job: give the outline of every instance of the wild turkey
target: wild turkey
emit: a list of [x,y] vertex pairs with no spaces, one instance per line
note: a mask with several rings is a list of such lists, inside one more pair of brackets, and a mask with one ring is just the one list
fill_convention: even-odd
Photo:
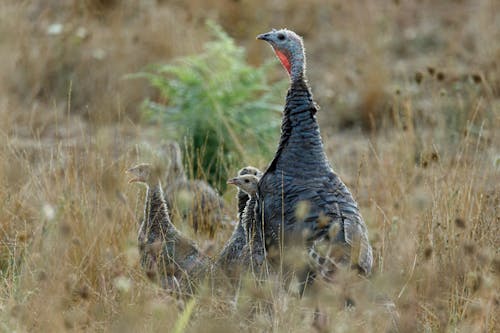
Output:
[[195,233],[204,232],[208,233],[210,238],[213,238],[216,230],[220,226],[225,219],[224,210],[224,202],[217,192],[207,182],[200,180],[188,180],[182,162],[182,155],[179,145],[175,142],[170,142],[162,146],[166,161],[169,165],[168,172],[165,177],[166,185],[165,192],[168,193],[167,200],[167,204],[172,210],[174,221],[180,218],[189,220],[193,227]]
[[[237,194],[238,216],[238,221],[241,221],[243,213],[249,199],[249,195],[243,190],[239,187],[237,186],[238,189]],[[253,175],[259,178],[260,179],[262,175],[262,171],[255,167],[251,166],[248,166],[243,168],[238,172],[238,176],[247,175]]]
[[[349,260],[352,244],[359,243],[359,251],[353,259],[366,275],[371,271],[373,259],[366,228],[357,204],[348,189],[332,169],[324,151],[318,123],[315,115],[319,108],[314,101],[305,74],[306,60],[302,38],[292,31],[285,29],[273,31],[259,35],[257,39],[264,40],[270,44],[291,78],[291,85],[286,98],[286,103],[282,119],[281,136],[276,154],[259,182],[256,222],[264,229],[266,248],[289,244],[292,239],[303,239],[310,248],[314,242],[324,238],[334,243],[344,245],[346,252],[343,260]],[[338,231],[333,235],[329,235],[328,231],[334,225],[339,225]]]
[[231,237],[222,250],[217,260],[217,265],[223,269],[230,277],[236,277],[243,267],[253,263],[257,265],[263,261],[263,251],[262,238],[251,237],[254,232],[254,211],[256,200],[257,185],[261,175],[261,171],[253,167],[247,167],[240,170],[237,177],[231,179],[226,183],[238,186],[238,191],[237,198],[239,210],[238,215],[239,219]]
[[144,219],[139,229],[138,240],[142,267],[150,274],[158,274],[163,287],[178,289],[183,292],[192,292],[194,284],[198,279],[202,278],[209,269],[210,265],[209,259],[202,255],[194,243],[179,232],[171,222],[169,215],[168,208],[164,199],[163,192],[159,179],[160,175],[157,169],[148,164],[139,164],[126,171],[132,176],[128,183],[144,184],[147,188],[144,212]]
[[257,199],[257,189],[259,178],[254,175],[246,174],[230,179],[227,183],[237,186],[239,190],[243,191],[248,194],[249,198],[240,220],[233,233],[229,241],[227,242],[217,260],[217,266],[222,268],[230,277],[237,278],[239,273],[246,268],[250,268],[256,272],[264,260],[264,246],[260,231],[255,229],[255,206]]

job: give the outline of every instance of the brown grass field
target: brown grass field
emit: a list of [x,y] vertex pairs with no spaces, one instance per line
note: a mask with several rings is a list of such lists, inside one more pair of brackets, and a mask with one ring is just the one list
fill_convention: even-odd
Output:
[[[42,0],[25,1],[5,0],[0,3],[0,294],[0,330],[6,332],[109,331],[126,332],[500,332],[500,3],[494,0],[294,1],[222,1]],[[248,61],[256,67],[274,55],[267,45],[254,39],[258,33],[285,26],[303,35],[308,53],[308,76],[317,102],[321,105],[319,116],[325,148],[334,168],[353,191],[367,223],[375,255],[374,272],[370,278],[360,278],[350,271],[340,272],[332,284],[319,282],[300,300],[291,286],[284,286],[272,278],[257,285],[251,278],[243,280],[237,292],[206,285],[191,299],[178,299],[149,280],[140,268],[136,234],[142,213],[143,191],[126,183],[125,169],[141,160],[135,149],[140,142],[154,145],[162,127],[142,121],[138,110],[142,100],[156,94],[144,80],[124,80],[125,75],[139,71],[152,63],[165,63],[176,57],[198,52],[209,37],[204,21],[208,18],[218,22],[248,53]],[[228,228],[219,231],[214,241],[198,238],[201,247],[217,252],[232,231]],[[285,75],[277,60],[270,77],[280,80]],[[229,207],[235,207],[234,188],[223,194]],[[245,161],[265,169],[267,160],[257,159]],[[188,226],[178,226],[193,237]]]

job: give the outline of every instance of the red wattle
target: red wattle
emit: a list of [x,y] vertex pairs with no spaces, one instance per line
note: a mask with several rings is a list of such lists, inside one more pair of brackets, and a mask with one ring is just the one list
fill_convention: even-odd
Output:
[[289,60],[286,55],[282,52],[278,50],[275,49],[275,52],[277,56],[289,74],[291,74],[291,65]]

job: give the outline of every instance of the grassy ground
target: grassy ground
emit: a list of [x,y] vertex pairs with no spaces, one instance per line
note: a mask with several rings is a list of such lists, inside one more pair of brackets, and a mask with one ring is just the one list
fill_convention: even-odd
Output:
[[[440,332],[491,332],[500,331],[500,84],[500,7],[496,1],[362,1],[354,3],[313,1],[306,5],[299,1],[231,1],[147,2],[99,0],[4,2],[0,6],[0,143],[0,328],[4,331],[158,331],[187,332],[205,331],[346,332],[417,331]],[[316,284],[303,300],[294,296],[293,287],[285,287],[271,279],[257,289],[254,281],[244,281],[238,293],[224,292],[207,286],[191,301],[178,300],[149,281],[139,267],[136,239],[137,222],[142,212],[142,192],[126,184],[124,170],[138,160],[137,143],[154,144],[162,129],[139,121],[139,102],[156,94],[145,82],[124,80],[123,75],[140,70],[149,64],[196,52],[208,35],[204,21],[207,17],[217,20],[249,53],[249,61],[257,66],[272,55],[268,47],[254,40],[255,34],[286,25],[303,35],[308,49],[309,78],[318,103],[322,106],[319,114],[326,150],[334,167],[354,192],[368,226],[376,258],[373,276],[366,280],[341,271],[333,285]],[[202,246],[220,248],[232,230],[221,230],[213,243],[200,239]],[[283,71],[277,63],[271,76],[281,79]],[[234,207],[232,190],[225,193],[229,206]],[[266,160],[246,161],[264,168]],[[383,306],[390,299],[396,308]],[[345,308],[346,301],[356,307]]]

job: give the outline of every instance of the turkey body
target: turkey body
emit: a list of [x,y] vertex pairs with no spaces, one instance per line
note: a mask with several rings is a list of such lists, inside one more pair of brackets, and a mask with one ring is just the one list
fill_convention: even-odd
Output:
[[239,273],[250,267],[256,271],[264,260],[264,248],[261,235],[255,228],[255,208],[257,200],[256,191],[258,181],[262,173],[258,169],[251,167],[246,167],[239,171],[237,178],[233,179],[243,181],[244,175],[252,175],[256,177],[247,178],[247,181],[253,183],[252,190],[247,193],[239,186],[237,195],[238,217],[238,222],[230,238],[222,250],[217,261],[218,266],[223,268],[230,277],[237,278]]
[[[315,115],[318,109],[312,98],[312,95],[306,80],[302,78],[293,82],[287,95],[285,108],[282,121],[280,142],[274,158],[260,180],[258,192],[259,198],[256,211],[257,224],[263,229],[266,247],[280,246],[281,241],[285,246],[293,240],[302,239],[308,246],[314,241],[328,236],[328,231],[332,224],[340,225],[338,233],[329,241],[344,243],[347,249],[351,247],[355,238],[360,240],[358,264],[367,275],[371,270],[373,258],[367,235],[367,230],[356,203],[348,189],[332,169],[324,151],[318,123]],[[301,213],[297,211],[300,204],[304,207]]]
[[224,204],[223,200],[215,190],[207,183],[201,180],[188,180],[181,178],[171,183],[165,190],[168,195],[167,200],[169,207],[173,207],[174,216],[180,219],[188,220],[193,227],[195,233],[207,233],[212,239],[218,227],[221,226],[224,219]]
[[188,179],[182,161],[182,155],[180,147],[177,142],[171,142],[163,145],[160,150],[160,154],[163,158],[164,164],[169,166],[168,171],[164,177],[164,182],[168,185],[164,189],[168,195],[166,199],[175,222],[187,220],[193,228],[196,234],[207,234],[212,239],[218,227],[222,226],[222,221],[225,221],[224,201],[220,196],[218,192],[205,181],[196,179],[194,180]]
[[237,278],[241,272],[249,268],[256,268],[261,265],[264,259],[264,249],[261,237],[256,238],[252,225],[254,225],[255,218],[255,207],[257,199],[254,195],[249,199],[240,220],[231,237],[222,250],[217,261],[218,265],[223,268],[228,277]]
[[147,193],[145,207],[144,219],[139,230],[138,240],[141,263],[144,269],[148,272],[154,272],[158,274],[162,285],[168,288],[173,288],[192,293],[196,282],[205,276],[210,266],[210,260],[200,252],[194,242],[182,235],[171,222],[167,205],[164,199],[163,192],[160,183],[148,188]]

